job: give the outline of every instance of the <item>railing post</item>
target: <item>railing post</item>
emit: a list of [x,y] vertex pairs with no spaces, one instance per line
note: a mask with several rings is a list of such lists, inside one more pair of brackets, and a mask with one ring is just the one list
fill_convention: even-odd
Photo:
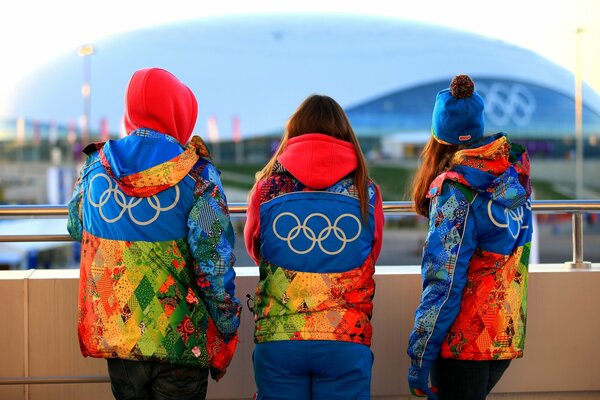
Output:
[[572,233],[573,255],[573,261],[564,263],[571,268],[576,269],[591,269],[591,262],[585,261],[583,259],[583,213],[579,212],[574,212],[572,215]]

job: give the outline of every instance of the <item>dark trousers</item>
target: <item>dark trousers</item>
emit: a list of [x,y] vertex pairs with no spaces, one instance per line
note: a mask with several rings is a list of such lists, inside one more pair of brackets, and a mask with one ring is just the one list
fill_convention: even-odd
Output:
[[439,400],[484,400],[502,376],[512,360],[474,361],[447,359],[443,359],[439,358],[434,364],[431,373],[432,385],[438,388],[438,392]]
[[144,399],[153,400],[203,400],[206,396],[208,376],[208,369],[197,367],[192,367],[163,363],[133,361],[118,359],[107,359],[109,376],[111,380],[111,387],[114,397],[118,400],[140,400]]

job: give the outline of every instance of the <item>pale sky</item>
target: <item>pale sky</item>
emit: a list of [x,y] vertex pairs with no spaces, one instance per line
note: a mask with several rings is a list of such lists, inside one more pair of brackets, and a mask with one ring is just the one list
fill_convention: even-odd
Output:
[[101,1],[83,0],[20,0],[0,2],[0,111],[10,100],[10,94],[18,81],[50,59],[71,51],[75,54],[76,47],[106,36],[139,28],[196,18],[219,15],[294,12],[319,12],[390,16],[442,25],[487,36],[530,49],[572,71],[576,70],[576,28],[581,27],[585,31],[580,35],[581,47],[581,69],[583,79],[600,93],[600,0],[507,0],[490,2],[481,0],[423,0],[419,1],[381,0],[360,1],[350,0],[255,1],[241,0],[202,1],[196,0],[105,0]]

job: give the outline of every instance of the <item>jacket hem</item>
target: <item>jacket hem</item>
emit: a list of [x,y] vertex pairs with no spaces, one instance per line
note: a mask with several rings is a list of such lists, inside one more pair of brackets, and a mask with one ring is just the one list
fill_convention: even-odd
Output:
[[209,368],[210,364],[207,362],[203,362],[200,360],[185,360],[170,358],[148,357],[122,357],[117,354],[111,353],[106,353],[100,352],[96,353],[82,352],[85,358],[86,357],[109,359],[120,359],[134,361],[147,362],[166,363],[171,364],[205,368]]
[[440,354],[440,358],[449,359],[461,360],[468,361],[486,361],[503,360],[521,358],[523,357],[523,351],[519,352],[510,352],[495,354],[469,353],[462,353],[459,355],[454,355],[450,353],[442,352]]
[[301,332],[293,331],[291,332],[280,332],[276,334],[264,335],[254,337],[255,344],[277,341],[307,341],[314,340],[346,342],[361,344],[371,347],[371,337],[358,338],[345,334],[337,336],[330,332]]

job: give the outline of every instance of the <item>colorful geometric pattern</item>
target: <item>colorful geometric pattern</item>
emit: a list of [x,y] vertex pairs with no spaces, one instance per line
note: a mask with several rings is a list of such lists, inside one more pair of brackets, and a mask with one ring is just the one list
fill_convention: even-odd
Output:
[[531,194],[531,188],[529,176],[530,164],[528,154],[523,146],[511,142],[504,134],[501,133],[490,138],[491,142],[483,146],[471,149],[464,149],[456,152],[451,162],[453,168],[437,176],[431,184],[428,197],[432,197],[440,193],[444,181],[451,180],[467,186],[474,186],[464,174],[470,172],[476,174],[487,173],[497,179],[484,179],[485,187],[478,185],[476,189],[486,191],[496,201],[506,201],[505,206],[512,208],[510,200],[520,201]]
[[255,308],[256,322],[255,339],[256,343],[280,340],[332,340],[352,342],[370,345],[372,333],[370,320],[372,313],[372,300],[375,286],[373,278],[374,268],[371,256],[362,266],[345,273],[318,273],[298,272],[275,266],[263,260],[260,267],[264,277],[260,280],[255,297]]
[[452,160],[453,164],[458,165],[467,166],[498,176],[505,172],[510,166],[509,154],[511,145],[506,136],[503,136],[483,146],[474,148],[470,148],[458,151],[454,156]]
[[113,172],[110,163],[107,159],[104,152],[104,147],[100,148],[98,154],[102,165],[110,177],[119,182],[121,188],[128,196],[144,197],[148,197],[165,190],[175,185],[182,180],[197,162],[200,157],[205,157],[209,155],[206,146],[200,137],[194,136],[183,152],[178,156],[170,160],[143,171],[122,177],[117,178]]
[[235,232],[230,220],[227,201],[219,179],[218,172],[209,162],[202,167],[201,178],[197,180],[195,191],[197,199],[188,217],[188,241],[192,255],[195,261],[194,268],[196,283],[200,289],[212,320],[227,340],[236,336],[241,310],[241,304],[238,299],[234,297],[234,283],[235,273],[233,267],[236,259],[233,253],[235,243]]
[[459,190],[455,191],[442,201],[438,195],[432,199],[430,208],[433,214],[430,219],[429,226],[429,231],[426,241],[422,269],[423,278],[427,283],[424,288],[420,304],[416,312],[415,325],[409,339],[409,356],[420,368],[426,355],[427,346],[436,346],[431,340],[443,308],[447,312],[452,303],[448,304],[453,287],[459,252],[465,231],[467,214],[470,205]]
[[[298,272],[275,265],[261,257],[260,266],[260,279],[254,300],[255,304],[255,343],[282,340],[332,340],[352,342],[371,345],[372,327],[370,322],[375,284],[373,279],[374,269],[373,257],[369,255],[360,267],[341,273],[326,273]],[[290,175],[280,171],[261,183],[261,204],[285,193],[310,190]],[[326,190],[330,192],[341,193],[357,198],[358,194],[351,179],[344,179]],[[370,204],[375,202],[375,188],[370,184],[369,192]]]
[[509,142],[505,135],[501,133],[487,139],[486,143],[477,148],[458,151],[453,158],[451,169],[443,173],[432,182],[428,196],[431,200],[429,230],[425,245],[422,271],[424,288],[420,304],[416,312],[415,327],[410,337],[408,352],[412,360],[411,371],[417,374],[426,373],[436,357],[477,360],[511,359],[523,356],[526,322],[528,269],[531,235],[531,219],[529,171],[529,159],[523,147]]
[[[192,192],[183,185],[181,190],[194,198],[180,237],[172,240],[152,241],[111,240],[91,234],[88,227],[82,225],[82,201],[89,189],[89,169],[101,168],[97,151],[92,151],[76,184],[72,200],[69,204],[68,230],[76,240],[82,240],[79,309],[79,336],[82,353],[87,356],[163,362],[206,367],[210,366],[214,377],[218,378],[224,373],[235,351],[241,306],[239,300],[234,297],[233,249],[235,238],[218,172],[210,162],[203,158],[198,158],[206,149],[193,139],[187,151],[193,150],[198,153],[193,157],[189,154],[180,159],[197,159],[193,165],[177,163],[178,167],[189,167],[185,175],[196,181]],[[175,181],[183,174],[179,173],[166,175]],[[159,134],[158,138],[169,140],[167,136]],[[144,136],[144,132],[136,132],[136,136]],[[92,223],[100,217],[91,216]]]
[[[82,266],[80,281],[79,334],[82,353],[87,356],[107,358],[113,357],[149,361],[162,361],[190,365],[209,366],[206,332],[209,319],[205,306],[201,303],[198,289],[192,286],[193,278],[187,265],[194,263],[184,240],[165,242],[125,242],[98,238],[84,231],[82,243]],[[157,264],[165,267],[157,269]]]
[[451,327],[441,348],[441,357],[477,360],[510,359],[522,357],[524,348],[527,302],[528,263],[530,244],[519,248],[513,254],[505,256],[477,249],[470,262],[466,286],[464,290],[460,312]]

